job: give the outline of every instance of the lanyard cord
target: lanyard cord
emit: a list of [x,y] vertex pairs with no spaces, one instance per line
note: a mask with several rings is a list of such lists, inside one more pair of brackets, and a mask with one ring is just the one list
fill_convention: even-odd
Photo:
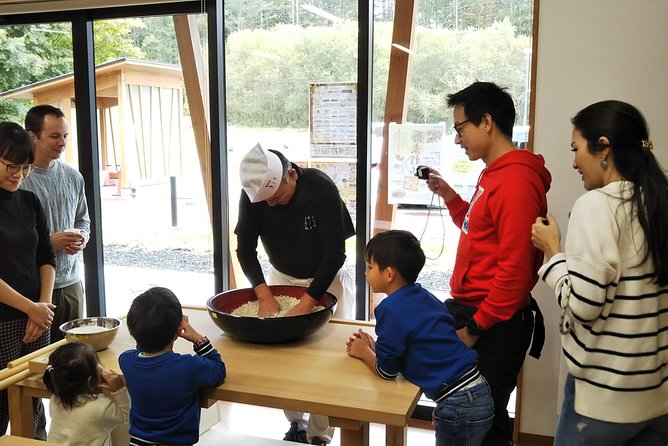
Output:
[[426,259],[433,261],[438,259],[442,255],[444,251],[445,233],[445,223],[442,212],[441,199],[440,195],[438,195],[438,185],[436,191],[432,195],[428,210],[427,216],[423,230],[419,238],[419,241],[422,246],[422,240],[425,234],[428,225],[432,207],[434,202],[434,197],[437,196],[437,202],[441,223],[442,230],[441,239],[441,245],[440,250],[437,256],[433,258],[429,257],[425,255]]

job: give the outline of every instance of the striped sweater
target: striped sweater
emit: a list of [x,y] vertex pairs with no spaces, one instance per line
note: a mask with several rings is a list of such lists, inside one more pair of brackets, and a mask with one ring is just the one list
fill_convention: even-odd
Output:
[[620,198],[629,197],[633,186],[627,182],[614,182],[604,187],[588,192],[576,201],[570,217],[564,252],[554,255],[539,271],[540,277],[553,289],[570,328],[562,337],[562,348],[568,364],[569,371],[575,378],[575,409],[578,414],[607,422],[630,423],[645,421],[668,413],[668,286],[660,287],[653,282],[654,268],[651,259],[643,262],[645,243],[644,235],[636,217],[630,217],[631,203]]

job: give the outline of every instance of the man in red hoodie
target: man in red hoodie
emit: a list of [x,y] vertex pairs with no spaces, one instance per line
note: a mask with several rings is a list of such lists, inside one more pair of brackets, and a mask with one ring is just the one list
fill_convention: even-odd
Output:
[[[448,96],[448,105],[453,108],[455,142],[463,148],[471,161],[482,159],[487,166],[481,174],[473,197],[467,202],[432,168],[427,183],[430,189],[442,197],[453,221],[461,230],[455,265],[450,283],[452,299],[445,302],[456,321],[460,339],[479,353],[479,368],[490,385],[495,406],[494,424],[482,444],[486,446],[512,445],[512,428],[506,408],[511,394],[517,383],[517,377],[534,334],[534,340],[531,355],[538,359],[544,338],[542,317],[530,293],[537,281],[537,272],[543,261],[543,254],[533,247],[529,234],[532,225],[538,216],[545,216],[547,211],[546,193],[552,179],[541,156],[515,147],[511,139],[515,117],[514,104],[509,94],[493,83],[477,82],[462,90]],[[536,329],[534,333],[534,316],[532,310],[536,312]]]

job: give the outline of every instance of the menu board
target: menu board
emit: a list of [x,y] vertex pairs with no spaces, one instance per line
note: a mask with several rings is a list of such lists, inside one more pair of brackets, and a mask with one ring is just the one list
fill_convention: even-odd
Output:
[[346,83],[310,83],[310,154],[312,158],[356,158],[356,149],[357,135],[356,131],[357,97],[357,84],[353,82]]

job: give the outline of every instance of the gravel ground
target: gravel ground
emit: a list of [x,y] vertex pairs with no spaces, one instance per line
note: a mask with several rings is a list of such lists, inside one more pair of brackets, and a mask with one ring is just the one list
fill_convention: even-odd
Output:
[[[205,273],[213,273],[212,251],[199,251],[176,248],[172,248],[157,250],[150,250],[138,245],[107,244],[104,248],[104,262],[109,265],[130,267],[134,266],[145,268],[173,271],[183,271]],[[426,289],[449,292],[449,283],[451,271],[433,270],[426,267],[417,279]],[[269,266],[268,259],[264,256],[260,256],[260,263],[266,276],[269,272]],[[354,275],[354,266],[346,263],[346,269]]]
[[197,272],[204,273],[213,273],[213,268],[212,252],[208,251],[197,251],[185,249],[174,248],[158,250],[148,250],[144,247],[140,246],[113,244],[108,244],[104,246],[104,258],[105,264],[117,266],[135,266],[146,268],[163,270]]

